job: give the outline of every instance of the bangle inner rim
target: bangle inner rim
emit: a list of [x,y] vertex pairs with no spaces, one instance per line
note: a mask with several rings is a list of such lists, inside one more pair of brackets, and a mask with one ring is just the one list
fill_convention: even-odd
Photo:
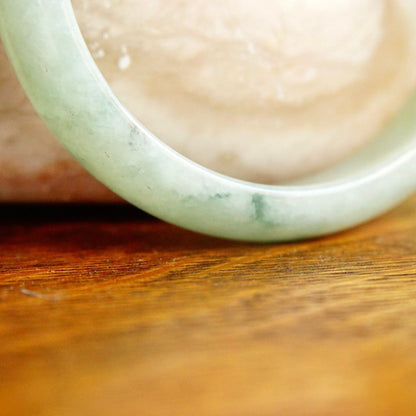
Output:
[[[316,173],[311,174],[289,182],[281,183],[277,185],[265,185],[238,179],[216,172],[215,173],[239,182],[251,183],[256,186],[269,187],[299,187],[324,184],[326,185],[355,180],[369,175],[383,166],[390,163],[416,146],[416,111],[416,91],[413,95],[403,107],[385,127],[381,133],[370,141],[370,143],[363,147],[347,158],[337,164]],[[140,121],[140,114],[138,119],[127,110],[132,119],[144,129],[149,130],[145,127],[143,127]],[[163,137],[157,137],[152,133],[153,137],[163,143]],[[85,42],[83,35],[78,26],[79,33]],[[90,59],[94,61],[92,54]],[[179,153],[172,149],[172,152]],[[189,159],[182,155],[185,159]]]

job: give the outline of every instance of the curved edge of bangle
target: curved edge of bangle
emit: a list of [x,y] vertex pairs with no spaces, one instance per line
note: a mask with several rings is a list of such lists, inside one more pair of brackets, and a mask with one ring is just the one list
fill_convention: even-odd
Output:
[[250,241],[282,241],[309,238],[336,232],[363,222],[387,210],[413,192],[416,187],[416,142],[414,138],[406,152],[401,152],[376,168],[348,180],[309,186],[267,186],[236,180],[208,170],[183,157],[161,142],[148,131],[128,112],[114,95],[98,69],[86,46],[77,24],[70,0],[0,0],[0,35],[20,81],[35,108],[55,135],[87,170],[120,196],[147,212],[170,223],[213,236]]

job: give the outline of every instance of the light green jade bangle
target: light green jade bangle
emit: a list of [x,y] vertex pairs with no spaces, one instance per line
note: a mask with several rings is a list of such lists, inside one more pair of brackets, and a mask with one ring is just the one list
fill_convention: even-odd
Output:
[[75,158],[108,187],[133,204],[161,219],[185,228],[215,236],[251,241],[277,241],[301,239],[332,233],[363,222],[385,211],[402,200],[416,189],[416,98],[412,99],[381,136],[359,153],[340,166],[305,182],[288,186],[272,186],[249,183],[218,174],[196,164],[177,153],[161,142],[137,121],[115,97],[91,57],[79,29],[69,0],[0,0],[0,33],[10,59],[23,86],[37,111],[60,141],[68,148]]

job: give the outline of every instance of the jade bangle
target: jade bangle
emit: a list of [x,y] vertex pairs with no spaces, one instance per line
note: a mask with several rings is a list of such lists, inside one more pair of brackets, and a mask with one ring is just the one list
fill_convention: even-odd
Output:
[[234,179],[211,171],[192,162],[169,148],[139,123],[117,99],[102,76],[88,50],[79,29],[69,0],[0,0],[0,34],[8,54],[22,85],[37,111],[56,136],[89,172],[126,200],[159,218],[185,228],[214,236],[251,241],[281,241],[308,238],[335,232],[363,222],[385,211],[402,200],[416,189],[416,98],[412,98],[400,114],[379,138],[354,157],[336,168],[305,183],[286,186],[260,185]]

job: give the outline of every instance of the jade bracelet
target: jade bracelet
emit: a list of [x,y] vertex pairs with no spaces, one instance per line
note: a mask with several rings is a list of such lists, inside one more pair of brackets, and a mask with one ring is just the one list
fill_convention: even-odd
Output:
[[301,182],[283,186],[260,185],[239,180],[216,173],[193,162],[174,151],[158,139],[134,118],[113,93],[97,67],[87,47],[77,24],[70,0],[0,0],[0,35],[12,63],[22,85],[35,108],[54,134],[90,173],[123,198],[156,217],[185,228],[213,236],[250,241],[282,241],[309,238],[336,232],[366,221],[384,212],[404,199],[416,189],[416,97],[412,98],[382,134],[369,145],[347,161],[330,170]]

